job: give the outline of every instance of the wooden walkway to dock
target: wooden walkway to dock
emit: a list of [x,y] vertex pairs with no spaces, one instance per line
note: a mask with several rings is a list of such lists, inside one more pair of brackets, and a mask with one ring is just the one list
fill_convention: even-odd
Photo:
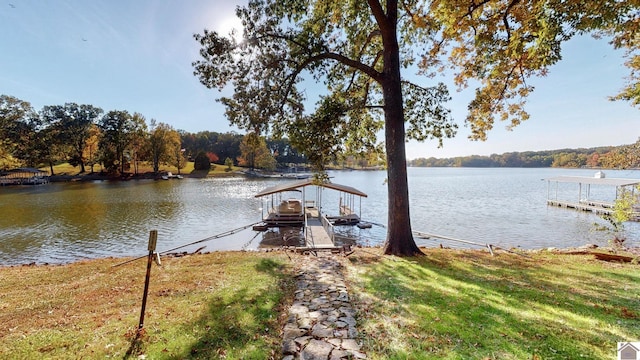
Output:
[[335,247],[335,245],[329,234],[325,229],[320,219],[316,218],[308,218],[307,221],[306,233],[306,237],[305,241],[307,247],[311,248],[322,249],[331,249]]

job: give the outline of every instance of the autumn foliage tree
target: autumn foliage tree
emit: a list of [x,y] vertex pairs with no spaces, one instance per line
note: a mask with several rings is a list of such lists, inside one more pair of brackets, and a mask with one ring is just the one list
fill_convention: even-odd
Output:
[[157,123],[155,119],[152,119],[150,133],[148,143],[148,155],[152,163],[154,174],[159,172],[160,165],[165,164],[170,164],[173,160],[173,148],[180,145],[180,135],[173,127],[165,123]]
[[276,166],[276,162],[275,159],[267,147],[266,140],[254,132],[249,132],[244,137],[240,145],[241,156],[238,158],[239,165],[248,167],[252,169],[256,168],[268,170],[274,170]]
[[215,153],[211,152],[207,152],[206,154],[209,159],[209,160],[211,163],[215,163],[219,161],[219,158]]
[[[407,255],[421,254],[413,239],[410,220],[405,148],[406,139],[441,141],[455,135],[457,125],[451,118],[446,103],[450,98],[447,88],[432,78],[441,73],[453,74],[453,80],[459,87],[476,86],[474,99],[470,102],[466,123],[471,129],[473,139],[484,140],[496,121],[503,120],[512,128],[528,118],[523,104],[533,88],[526,80],[531,77],[545,75],[549,67],[561,59],[561,44],[577,34],[592,32],[614,36],[614,46],[627,48],[632,55],[637,47],[638,7],[637,3],[611,0],[585,2],[576,0],[467,0],[445,1],[393,0],[341,1],[311,0],[251,0],[246,7],[239,7],[236,12],[244,27],[241,35],[224,36],[207,30],[194,36],[200,42],[202,59],[194,63],[195,73],[208,88],[222,88],[230,84],[235,88],[233,96],[220,99],[231,122],[241,128],[287,135],[302,146],[312,142],[296,139],[295,134],[320,138],[330,131],[339,143],[313,143],[313,150],[329,155],[344,148],[373,147],[377,132],[384,128],[388,185],[388,232],[384,250],[386,254]],[[312,114],[305,113],[304,79],[326,86],[326,94],[320,97],[316,111]],[[408,71],[416,69],[424,76],[419,81]],[[310,148],[298,149],[309,156]],[[626,98],[633,98],[637,93],[631,92]]]

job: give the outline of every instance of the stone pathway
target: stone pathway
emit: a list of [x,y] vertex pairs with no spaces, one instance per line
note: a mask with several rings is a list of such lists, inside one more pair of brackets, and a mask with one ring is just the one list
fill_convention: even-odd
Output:
[[288,320],[284,327],[282,348],[283,360],[327,360],[350,359],[366,359],[366,355],[360,351],[361,345],[357,339],[358,333],[356,327],[355,310],[350,301],[342,270],[342,264],[336,259],[334,254],[318,252],[318,256],[311,255],[299,256],[298,261],[297,288],[294,301],[289,310]]

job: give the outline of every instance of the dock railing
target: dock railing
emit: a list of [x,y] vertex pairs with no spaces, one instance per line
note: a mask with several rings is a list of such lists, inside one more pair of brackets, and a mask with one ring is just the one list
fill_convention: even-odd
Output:
[[323,226],[323,227],[329,236],[333,245],[335,245],[335,234],[334,227],[330,222],[326,216],[327,215],[322,215],[321,218],[321,222]]

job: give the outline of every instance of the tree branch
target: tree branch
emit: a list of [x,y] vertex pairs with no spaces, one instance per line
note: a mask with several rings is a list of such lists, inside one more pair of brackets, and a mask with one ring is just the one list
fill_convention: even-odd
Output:
[[475,11],[491,1],[492,0],[484,0],[477,4],[473,0],[472,3],[468,8],[468,12],[463,15],[462,17],[467,17],[467,16],[471,17]]
[[371,10],[374,17],[380,28],[382,28],[382,24],[383,24],[388,20],[385,15],[384,11],[379,1],[380,0],[367,0],[368,5]]
[[511,9],[521,1],[519,0],[512,0],[508,6],[507,7],[503,16],[503,21],[507,35],[507,39],[508,41],[511,37],[511,31],[508,19],[508,15],[509,15]]

